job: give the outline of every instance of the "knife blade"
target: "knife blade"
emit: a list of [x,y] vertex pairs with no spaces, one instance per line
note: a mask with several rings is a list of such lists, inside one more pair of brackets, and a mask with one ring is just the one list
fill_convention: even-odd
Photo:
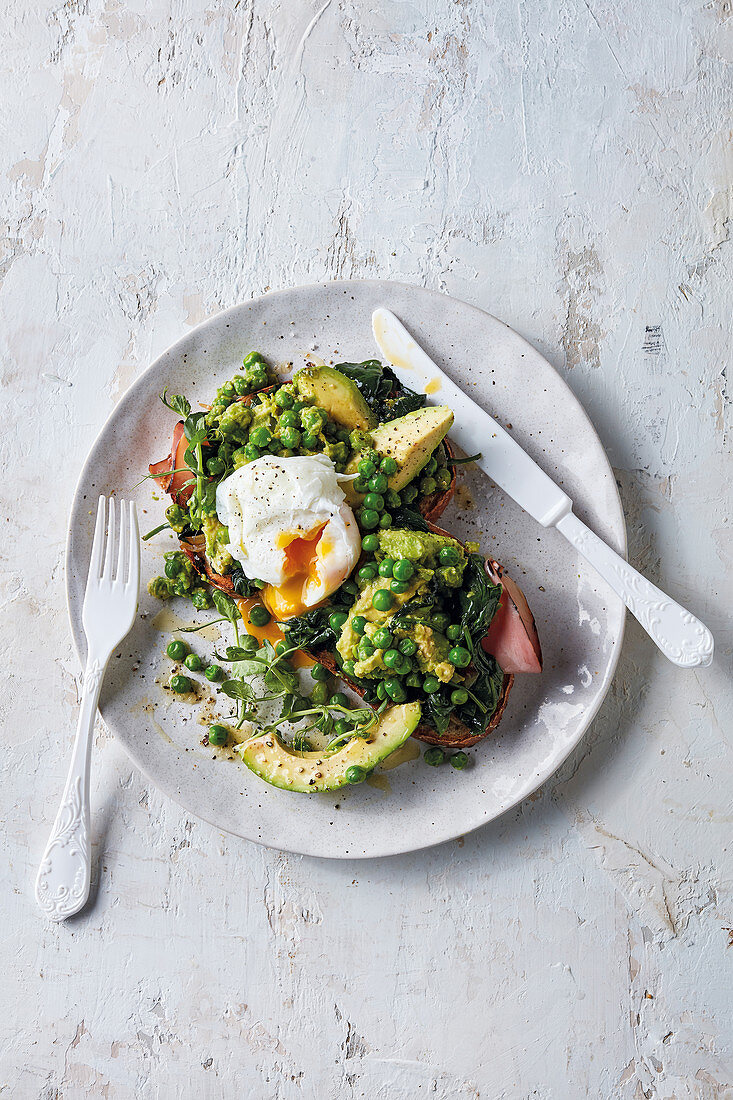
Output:
[[572,509],[572,500],[537,464],[497,421],[472,401],[428,356],[393,313],[385,309],[376,309],[372,316],[373,331],[377,345],[402,384],[411,389],[426,393],[430,404],[447,404],[456,415],[449,436],[468,454],[481,453],[476,463],[493,481],[544,527],[551,526]]
[[702,622],[651,583],[602,540],[573,513],[571,499],[539,466],[495,419],[474,403],[429,357],[393,313],[381,307],[373,313],[373,332],[380,351],[404,386],[420,390],[436,403],[448,405],[456,416],[449,436],[469,454],[480,453],[475,462],[496,484],[544,527],[554,526],[593,567],[619,596],[666,657],[678,666],[688,668],[708,666],[713,660],[714,640],[711,632]]

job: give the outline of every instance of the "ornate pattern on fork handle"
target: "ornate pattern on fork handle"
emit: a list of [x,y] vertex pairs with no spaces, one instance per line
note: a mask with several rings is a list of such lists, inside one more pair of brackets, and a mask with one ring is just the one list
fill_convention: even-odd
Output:
[[[89,889],[91,856],[90,849],[88,800],[83,790],[81,773],[69,779],[38,873],[36,884],[36,898],[40,907],[52,921],[60,921],[78,911],[86,899]],[[83,698],[92,698],[94,711],[105,666],[97,659],[93,659],[86,668],[83,685]]]

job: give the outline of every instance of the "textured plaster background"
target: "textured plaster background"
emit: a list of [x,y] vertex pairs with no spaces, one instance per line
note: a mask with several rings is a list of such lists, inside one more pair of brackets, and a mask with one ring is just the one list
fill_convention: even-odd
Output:
[[[730,0],[325,1],[68,0],[64,3],[3,3],[0,300],[4,408],[0,443],[2,524],[3,807],[0,966],[0,1097],[46,1100],[196,1097],[334,1098],[649,1098],[715,1100],[733,1097],[733,903],[731,873],[731,401],[729,372],[732,29]],[[93,799],[98,883],[90,910],[60,927],[44,923],[32,900],[33,878],[63,783],[76,711],[79,671],[67,628],[62,580],[66,516],[77,474],[92,439],[130,381],[187,326],[266,289],[326,278],[378,276],[426,284],[487,308],[536,343],[589,409],[616,468],[627,512],[632,560],[710,624],[718,640],[715,666],[699,673],[675,671],[631,621],[613,690],[580,750],[533,800],[474,836],[413,857],[348,866],[283,855],[219,835],[151,790],[101,727],[94,755]]]

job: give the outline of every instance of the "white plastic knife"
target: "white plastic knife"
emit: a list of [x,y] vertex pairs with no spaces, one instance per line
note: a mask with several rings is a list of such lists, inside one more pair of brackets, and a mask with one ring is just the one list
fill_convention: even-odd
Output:
[[381,353],[405,386],[435,396],[435,403],[447,404],[456,415],[449,435],[467,454],[482,453],[476,463],[499,487],[544,527],[556,527],[622,599],[666,657],[679,666],[687,668],[710,665],[713,659],[714,639],[709,629],[694,616],[653,585],[589,529],[572,511],[572,500],[497,422],[474,402],[432,361],[393,313],[380,307],[373,314],[373,332]]

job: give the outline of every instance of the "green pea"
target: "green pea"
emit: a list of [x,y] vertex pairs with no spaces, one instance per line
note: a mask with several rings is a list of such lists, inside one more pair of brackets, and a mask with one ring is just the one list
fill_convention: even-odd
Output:
[[181,640],[175,639],[168,644],[166,651],[168,656],[172,659],[180,662],[190,650],[187,644]]
[[398,464],[394,458],[390,456],[386,456],[380,460],[380,471],[385,475],[390,476],[396,473],[398,468]]
[[225,469],[225,465],[222,459],[217,456],[215,456],[207,460],[207,470],[211,475],[216,476],[222,473]]
[[391,557],[386,557],[379,563],[379,575],[384,578],[388,578],[392,577],[395,563],[395,559]]
[[225,678],[224,670],[219,665],[209,665],[206,669],[204,674],[209,681],[214,682],[219,682]]
[[372,601],[372,605],[377,611],[387,612],[392,608],[394,601],[394,596],[388,589],[379,589],[373,594]]
[[347,580],[341,587],[341,592],[354,597],[359,594],[359,587],[354,580]]
[[392,635],[390,630],[386,627],[380,627],[372,636],[372,641],[375,647],[381,649],[388,649],[392,644]]
[[467,667],[471,660],[471,655],[467,648],[456,646],[449,651],[448,658],[451,664],[458,668],[463,668]]
[[289,408],[281,414],[279,418],[279,423],[282,428],[293,428],[298,426],[299,420],[298,414],[292,409]]
[[440,565],[445,566],[455,566],[459,564],[461,560],[461,553],[454,547],[447,546],[441,548],[438,555]]
[[351,627],[354,632],[360,635],[363,635],[366,628],[367,622],[366,617],[359,615],[355,615],[351,621]]
[[370,639],[366,637],[362,637],[358,645],[358,652],[361,660],[367,660],[373,653],[375,647]]
[[468,691],[464,688],[455,688],[451,694],[451,703],[457,706],[460,706],[467,702],[468,698]]
[[420,675],[416,673],[412,673],[406,677],[405,682],[406,686],[414,689],[422,687],[422,679]]
[[300,442],[301,438],[300,432],[294,428],[287,428],[282,431],[281,436],[282,441],[288,449],[295,450]]
[[357,575],[358,580],[364,583],[368,583],[375,579],[377,571],[374,565],[365,565],[358,570]]
[[413,639],[409,638],[404,638],[399,642],[398,647],[401,653],[408,657],[413,656],[417,651],[417,645]]
[[176,558],[172,558],[165,561],[164,570],[166,578],[174,579],[181,573],[181,564]]
[[379,539],[377,535],[373,534],[368,534],[362,538],[362,549],[368,553],[373,553],[379,548]]
[[288,409],[293,405],[293,398],[290,392],[282,388],[275,393],[274,398],[275,403],[279,408]]
[[402,676],[406,676],[412,672],[414,667],[413,662],[407,657],[401,654],[400,655],[400,663],[395,670]]
[[450,624],[445,632],[447,637],[450,641],[459,641],[463,636],[463,627],[459,624]]
[[379,527],[384,530],[385,530],[391,527],[393,522],[392,517],[388,512],[384,512],[380,517],[379,522]]
[[362,783],[367,777],[367,773],[365,769],[357,765],[353,765],[348,768],[344,774],[346,779],[349,784],[354,785]]
[[363,508],[360,512],[359,517],[361,527],[367,530],[371,530],[375,528],[379,525],[379,517],[378,513],[370,509]]
[[317,682],[314,686],[311,692],[310,698],[314,705],[319,706],[324,706],[327,702],[330,695],[330,690],[328,684],[324,682]]
[[302,435],[301,440],[301,445],[305,450],[312,451],[317,449],[319,442],[318,435],[309,432]]
[[184,660],[184,664],[189,671],[196,672],[201,671],[203,667],[203,663],[200,657],[194,653],[189,653]]
[[208,735],[208,740],[210,745],[219,746],[223,746],[227,744],[229,735],[228,730],[223,726],[219,724],[213,724],[209,726]]
[[258,365],[259,364],[266,364],[261,353],[252,351],[243,359],[243,365],[245,368]]
[[343,671],[346,676],[354,677],[355,673],[355,662],[352,660],[347,660],[343,662]]
[[436,472],[435,479],[438,486],[441,490],[446,490],[451,487],[452,479],[452,473],[446,468],[442,468]]
[[[247,461],[253,461],[260,457],[260,449],[253,442],[248,442],[242,450]],[[236,455],[239,452],[235,452]]]
[[401,506],[402,502],[400,494],[390,488],[384,495],[386,507],[391,511],[393,511]]
[[348,613],[342,611],[332,613],[329,618],[329,624],[332,630],[337,633],[340,632],[348,617]]
[[340,707],[344,708],[348,707],[348,700],[345,694],[341,692],[337,692],[330,697],[328,703],[329,707]]
[[442,749],[435,747],[430,747],[424,752],[423,759],[425,763],[431,766],[438,766],[444,763],[445,759],[445,754]]
[[353,481],[353,487],[355,491],[360,494],[364,494],[368,492],[368,483],[366,479],[358,477]]
[[259,425],[250,432],[249,440],[254,444],[261,449],[265,448],[272,442],[272,435],[268,428],[263,425]]
[[418,495],[418,489],[416,485],[412,484],[409,484],[401,490],[401,497],[404,502],[408,504],[414,502]]
[[315,663],[310,669],[310,673],[313,680],[321,682],[328,680],[329,672],[321,663]]
[[192,590],[190,594],[190,598],[193,605],[196,609],[201,610],[206,609],[212,606],[212,601],[208,590],[203,587],[199,587]]
[[390,590],[394,593],[401,594],[406,592],[411,588],[410,582],[400,580],[393,578],[390,582]]
[[352,729],[351,724],[345,719],[339,719],[334,723],[333,732],[338,737],[344,737],[350,733]]
[[382,474],[376,474],[368,479],[368,484],[370,491],[382,494],[387,490],[388,486],[387,478]]
[[436,480],[430,476],[421,477],[419,484],[420,493],[427,496],[435,492],[437,485]]
[[404,656],[396,649],[390,648],[383,652],[383,660],[386,667],[390,669],[396,669],[400,667]]
[[461,751],[459,751],[450,756],[450,765],[457,770],[464,770],[469,763],[469,758],[467,754]]
[[389,697],[396,703],[404,702],[407,697],[405,689],[399,679],[395,677],[391,677],[385,681],[386,691]]
[[263,627],[270,623],[271,616],[268,610],[262,604],[256,604],[250,609],[249,616],[249,622],[256,627]]
[[357,468],[359,473],[366,479],[372,477],[376,472],[376,465],[369,459],[364,458],[359,461]]
[[193,691],[193,686],[191,681],[186,675],[176,675],[171,678],[170,685],[172,691],[181,694]]
[[429,694],[433,694],[440,690],[441,683],[435,675],[428,675],[424,677],[422,686],[425,692]]
[[387,694],[386,685],[384,681],[379,681],[377,685],[376,692],[378,699],[382,701],[387,698]]
[[427,475],[433,475],[437,469],[437,461],[435,457],[431,456],[424,468],[423,473]]
[[394,565],[392,572],[394,577],[400,581],[410,581],[414,574],[415,570],[414,565],[407,559],[399,559]]
[[223,384],[219,392],[223,393],[222,395],[230,397],[234,395],[235,391],[235,387],[232,381],[228,381]]
[[364,507],[380,512],[384,509],[385,501],[383,496],[379,493],[369,492],[364,499]]

